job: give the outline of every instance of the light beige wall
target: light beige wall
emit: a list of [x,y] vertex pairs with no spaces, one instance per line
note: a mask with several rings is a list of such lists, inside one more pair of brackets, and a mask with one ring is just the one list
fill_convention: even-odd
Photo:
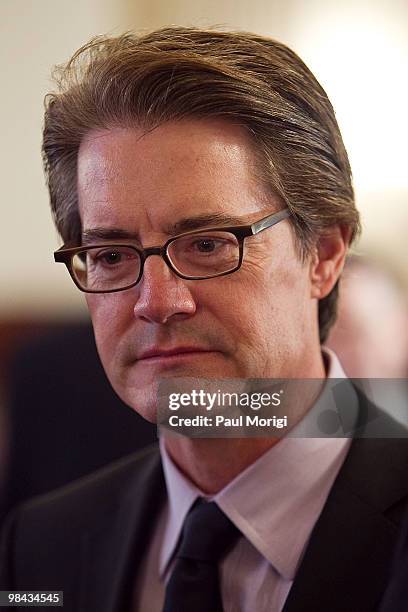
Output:
[[344,0],[340,2],[321,0],[226,0],[222,3],[215,0],[79,0],[2,0],[0,4],[0,44],[1,80],[0,116],[2,140],[1,153],[1,237],[4,256],[0,265],[0,316],[25,314],[46,317],[81,311],[83,299],[73,287],[63,267],[52,263],[52,252],[59,244],[48,210],[48,202],[41,169],[40,150],[43,96],[49,88],[49,75],[51,66],[68,58],[75,49],[94,35],[110,31],[114,34],[131,28],[148,29],[170,24],[212,25],[251,30],[276,37],[294,48],[307,62],[326,88],[335,106],[354,168],[357,200],[362,211],[366,233],[360,249],[380,249],[408,276],[408,251],[405,246],[408,224],[406,154],[407,130],[406,111],[408,100],[406,73],[408,50],[407,24],[408,5],[404,0],[380,1]]
[[173,0],[169,3],[162,0],[141,0],[137,2],[133,0],[127,0],[129,19],[133,27],[151,29],[173,24],[186,26],[197,25],[204,27],[218,26],[230,29],[238,29],[252,31],[278,37],[286,36],[291,28],[291,22],[301,0],[256,0],[252,2],[245,0],[197,0],[193,2],[189,0]]
[[43,108],[43,97],[50,87],[49,75],[52,65],[66,60],[74,50],[94,35],[108,31],[119,33],[128,27],[126,4],[120,0],[0,0],[0,60],[1,64],[0,131],[2,137],[0,151],[1,183],[1,246],[3,254],[0,263],[0,315],[46,317],[81,310],[83,298],[74,290],[62,267],[53,263],[51,253],[60,244],[51,221],[41,165],[40,149]]

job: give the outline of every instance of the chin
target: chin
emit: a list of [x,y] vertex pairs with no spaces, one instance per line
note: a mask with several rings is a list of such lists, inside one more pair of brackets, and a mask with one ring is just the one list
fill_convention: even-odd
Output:
[[127,402],[130,407],[145,420],[157,426],[157,410],[156,406],[150,405],[146,406],[146,405],[141,406],[141,404],[134,405]]
[[156,424],[157,422],[157,406],[158,402],[157,393],[157,388],[153,388],[154,384],[150,386],[139,389],[127,389],[125,393],[118,393],[124,403],[125,403],[143,418],[151,423]]
[[157,424],[158,414],[163,416],[168,414],[168,390],[174,384],[178,385],[178,381],[187,380],[185,388],[177,386],[177,390],[189,391],[191,386],[190,379],[197,382],[192,386],[205,388],[209,381],[216,380],[218,385],[219,379],[234,379],[240,376],[234,369],[227,364],[215,361],[202,364],[176,364],[153,375],[147,367],[139,372],[137,366],[122,369],[120,376],[108,376],[110,383],[121,400],[130,407],[142,417],[153,424]]

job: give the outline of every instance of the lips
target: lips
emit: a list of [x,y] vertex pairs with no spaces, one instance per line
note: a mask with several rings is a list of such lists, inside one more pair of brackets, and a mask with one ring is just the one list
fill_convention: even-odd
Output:
[[199,347],[182,346],[169,349],[153,348],[149,350],[145,351],[139,356],[138,360],[146,360],[156,358],[163,358],[175,356],[182,355],[190,353],[200,353],[211,352],[210,350]]

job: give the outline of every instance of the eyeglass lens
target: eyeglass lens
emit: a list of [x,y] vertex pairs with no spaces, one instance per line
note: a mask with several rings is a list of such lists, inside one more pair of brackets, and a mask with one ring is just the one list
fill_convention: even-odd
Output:
[[[235,235],[228,232],[212,231],[212,232],[179,237],[170,243],[167,250],[167,256],[176,272],[187,277],[209,278],[233,270],[238,266],[240,254],[239,243]],[[106,246],[89,248],[74,255],[72,261],[72,270],[80,286],[86,290],[97,291],[106,291],[124,288],[136,282],[140,272],[141,261],[139,253],[133,247],[123,246]]]

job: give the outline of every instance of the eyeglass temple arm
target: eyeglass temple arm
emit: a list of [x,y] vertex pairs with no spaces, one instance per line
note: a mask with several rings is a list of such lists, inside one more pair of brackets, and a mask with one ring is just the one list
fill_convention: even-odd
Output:
[[291,215],[291,211],[287,208],[286,208],[259,221],[254,223],[251,227],[253,235],[257,234],[266,229],[278,223],[282,220],[289,217]]

